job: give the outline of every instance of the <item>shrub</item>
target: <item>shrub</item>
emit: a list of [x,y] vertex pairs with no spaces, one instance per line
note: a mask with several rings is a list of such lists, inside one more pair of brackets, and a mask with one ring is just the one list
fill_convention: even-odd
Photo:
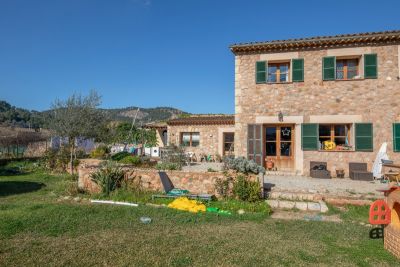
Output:
[[253,202],[259,200],[261,196],[261,189],[260,184],[256,181],[250,181],[246,176],[242,175],[238,175],[236,179],[233,184],[233,193],[235,197],[243,201],[248,201]]
[[139,165],[141,162],[140,158],[137,156],[128,155],[126,156],[120,160],[119,161],[120,163],[134,165]]
[[261,173],[265,173],[265,168],[262,167],[256,164],[253,160],[249,160],[243,157],[234,158],[226,157],[224,160],[224,168],[227,169],[231,169],[245,174],[250,173],[258,174]]
[[180,165],[176,163],[159,163],[156,165],[156,169],[161,170],[181,170],[181,165]]
[[99,146],[92,151],[91,150],[90,156],[91,158],[100,159],[104,159],[109,151],[107,146],[102,145],[100,146]]
[[121,185],[124,179],[124,172],[121,167],[117,165],[117,164],[111,161],[104,162],[100,169],[95,172],[91,174],[91,177],[92,181],[99,185],[103,194],[109,195],[109,193],[119,187],[121,187]]
[[207,171],[208,172],[215,172],[217,171],[212,168],[208,168]]
[[41,164],[45,169],[53,171],[58,171],[65,172],[67,168],[70,161],[70,153],[68,148],[64,147],[61,147],[63,148],[57,150],[55,149],[48,149],[43,156]]
[[131,155],[128,152],[124,151],[123,152],[119,152],[111,156],[111,159],[116,161],[120,161],[121,160],[127,156]]
[[230,177],[226,177],[225,179],[219,178],[216,179],[214,186],[216,191],[221,197],[225,199],[227,198],[231,195],[232,183],[232,178]]
[[175,165],[179,165],[179,170],[184,165],[187,160],[187,157],[183,148],[182,147],[172,146],[167,146],[169,147],[165,147],[162,149],[161,158],[161,162],[166,163],[174,163]]

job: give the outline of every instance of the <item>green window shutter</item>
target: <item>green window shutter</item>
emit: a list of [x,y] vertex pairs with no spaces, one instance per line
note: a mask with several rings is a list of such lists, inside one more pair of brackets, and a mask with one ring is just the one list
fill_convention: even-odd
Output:
[[334,57],[324,57],[323,60],[323,80],[335,80],[336,68],[336,57],[332,56]]
[[304,80],[304,59],[292,59],[292,81],[295,82],[303,82]]
[[400,152],[400,123],[393,123],[393,151],[396,152]]
[[317,150],[319,149],[318,142],[319,137],[318,128],[318,124],[312,123],[304,123],[306,124],[302,124],[301,133],[302,131],[302,149],[305,150]]
[[364,57],[364,78],[375,79],[377,78],[377,54],[365,54]]
[[373,127],[372,123],[356,123],[355,126],[355,150],[358,151],[373,151]]
[[256,64],[256,83],[266,83],[267,77],[267,62],[265,61],[257,61]]

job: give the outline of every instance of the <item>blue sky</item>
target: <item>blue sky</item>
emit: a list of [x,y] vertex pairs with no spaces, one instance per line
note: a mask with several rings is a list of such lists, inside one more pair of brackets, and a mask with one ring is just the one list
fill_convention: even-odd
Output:
[[103,96],[103,107],[141,106],[145,107],[170,106],[194,113],[234,113],[234,57],[228,47],[233,43],[307,37],[313,36],[400,29],[400,0],[372,1],[305,1],[175,0],[0,0],[0,98],[14,105],[30,109],[43,110],[49,108],[52,101],[57,98],[63,99],[75,92],[85,94],[94,88]]

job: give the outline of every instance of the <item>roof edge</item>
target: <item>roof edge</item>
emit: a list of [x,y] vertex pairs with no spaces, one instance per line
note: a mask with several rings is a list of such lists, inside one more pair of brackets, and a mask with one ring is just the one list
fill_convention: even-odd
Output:
[[335,47],[367,44],[390,43],[396,42],[400,43],[400,30],[391,30],[393,31],[370,32],[351,34],[346,34],[331,36],[320,36],[305,38],[281,40],[275,40],[260,42],[239,43],[230,45],[229,47],[234,54],[244,52],[267,51],[275,51],[298,50],[310,48],[318,48]]

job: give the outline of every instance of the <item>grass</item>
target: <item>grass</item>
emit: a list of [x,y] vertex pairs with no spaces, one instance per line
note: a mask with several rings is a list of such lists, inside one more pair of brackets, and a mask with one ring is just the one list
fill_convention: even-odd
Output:
[[[328,266],[332,265],[345,266],[399,266],[400,262],[383,249],[382,239],[369,239],[370,228],[348,221],[344,223],[289,221],[283,221],[253,214],[226,216],[218,216],[214,214],[194,214],[163,208],[157,208],[141,205],[137,208],[107,205],[94,205],[69,201],[59,201],[59,197],[69,191],[68,186],[74,181],[66,176],[55,176],[41,172],[8,174],[0,176],[0,266],[49,266],[89,266],[100,265],[123,266],[204,266],[208,265],[231,266]],[[348,212],[336,211],[345,217],[365,217],[364,211],[350,208]],[[147,225],[142,224],[139,219],[142,216],[152,217],[152,223]],[[121,191],[116,196],[123,198]],[[221,208],[228,204],[220,203]]]

